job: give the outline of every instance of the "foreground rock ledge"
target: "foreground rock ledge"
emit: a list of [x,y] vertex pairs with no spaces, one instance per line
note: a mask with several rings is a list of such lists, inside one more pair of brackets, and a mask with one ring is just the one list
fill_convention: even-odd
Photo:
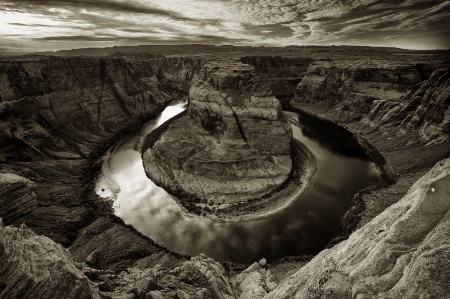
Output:
[[0,298],[75,298],[79,299],[84,298],[100,298],[96,292],[88,278],[77,268],[69,252],[60,245],[55,243],[47,237],[37,235],[28,229],[24,228],[3,227],[0,221]]
[[[142,149],[144,166],[147,175],[157,184],[179,198],[184,198],[180,202],[189,212],[208,211],[211,207],[231,210],[230,207],[269,195],[282,185],[289,178],[292,168],[291,154],[292,138],[291,126],[282,113],[280,102],[273,96],[268,88],[254,71],[253,67],[237,62],[228,60],[212,62],[204,67],[201,73],[190,89],[190,100],[187,114],[173,121],[159,137],[156,141],[145,142]],[[147,137],[147,140],[156,139],[153,132],[153,137]],[[309,170],[308,177],[312,174]]]
[[271,293],[263,298],[355,298],[359,299],[372,298],[449,298],[450,290],[450,241],[448,237],[450,233],[450,193],[448,187],[450,183],[450,159],[446,159],[435,165],[431,170],[412,186],[406,195],[398,202],[390,207],[363,227],[352,234],[349,239],[328,250],[323,251],[297,272],[288,278]]

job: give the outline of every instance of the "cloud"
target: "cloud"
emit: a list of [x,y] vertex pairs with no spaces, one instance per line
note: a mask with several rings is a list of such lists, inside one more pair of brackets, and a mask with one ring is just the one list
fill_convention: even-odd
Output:
[[95,46],[96,41],[99,46],[143,43],[147,44],[200,42],[199,43],[250,45],[316,45],[349,44],[354,45],[405,46],[412,48],[450,48],[449,35],[450,1],[393,0],[388,2],[379,0],[301,0],[165,0],[100,0],[96,1],[84,0],[21,0],[0,3],[0,34],[5,38],[0,43],[3,48],[7,42],[15,42],[32,51],[45,50],[55,50],[59,48]]
[[137,1],[126,1],[104,0],[97,0],[93,1],[89,0],[42,0],[38,1],[34,0],[20,0],[8,2],[18,9],[27,9],[30,7],[43,7],[62,8],[66,9],[70,7],[88,10],[101,10],[125,13],[146,14],[151,15],[162,16],[180,20],[190,20],[190,18],[182,15],[183,14],[172,12],[174,11],[160,9],[146,5]]

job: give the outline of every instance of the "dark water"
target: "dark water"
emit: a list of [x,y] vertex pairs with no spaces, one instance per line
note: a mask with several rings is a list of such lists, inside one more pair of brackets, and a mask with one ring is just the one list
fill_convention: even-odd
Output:
[[[317,171],[311,179],[309,187],[292,205],[285,210],[263,220],[240,223],[218,223],[200,216],[186,217],[182,215],[178,206],[166,192],[152,183],[145,175],[139,153],[133,149],[137,140],[162,122],[166,118],[182,111],[182,105],[178,107],[168,107],[160,119],[147,125],[139,132],[115,146],[106,154],[101,176],[97,183],[97,193],[103,197],[110,197],[114,202],[115,213],[142,233],[150,237],[158,243],[175,252],[190,255],[196,255],[203,253],[220,261],[230,260],[234,262],[249,263],[256,261],[263,257],[272,260],[291,255],[314,254],[321,250],[341,229],[341,219],[349,207],[356,192],[379,180],[380,174],[374,163],[342,155],[336,150],[331,150],[320,142],[320,133],[313,137],[304,136],[299,126],[293,125],[294,137],[304,143],[317,158]],[[287,116],[295,123],[299,118],[298,114],[286,112]]]

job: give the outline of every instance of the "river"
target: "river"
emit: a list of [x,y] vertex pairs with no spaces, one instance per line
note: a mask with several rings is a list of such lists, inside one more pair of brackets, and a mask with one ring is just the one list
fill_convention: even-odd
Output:
[[321,250],[330,240],[340,232],[342,217],[351,205],[354,195],[360,190],[380,181],[380,173],[373,162],[343,155],[337,151],[325,146],[319,136],[311,137],[304,136],[300,115],[292,112],[284,112],[292,122],[294,137],[306,145],[317,159],[317,169],[304,193],[288,208],[265,219],[256,221],[237,223],[219,223],[201,216],[186,217],[182,214],[178,205],[165,190],[155,185],[145,174],[140,154],[135,148],[138,141],[149,132],[186,108],[186,103],[167,107],[158,118],[144,125],[140,130],[120,141],[104,154],[101,174],[96,183],[96,193],[102,197],[113,201],[115,214],[144,234],[171,251],[192,256],[202,253],[219,261],[231,261],[239,263],[251,263],[264,257],[270,261],[284,257],[305,254],[314,254]]

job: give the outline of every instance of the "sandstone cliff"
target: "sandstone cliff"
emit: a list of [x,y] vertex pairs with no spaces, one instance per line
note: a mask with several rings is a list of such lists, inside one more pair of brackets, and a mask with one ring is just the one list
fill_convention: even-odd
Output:
[[311,103],[321,108],[321,111],[326,111],[335,118],[344,122],[350,122],[359,120],[369,112],[373,101],[381,99],[388,101],[396,99],[408,92],[411,87],[423,80],[423,75],[417,67],[404,65],[379,66],[375,65],[365,65],[365,62],[354,62],[350,65],[332,61],[319,61],[311,64],[305,76],[297,87],[295,98],[295,102],[299,104],[306,103]]
[[239,202],[260,197],[271,192],[286,180],[291,170],[290,145],[292,134],[290,126],[281,112],[281,106],[278,100],[271,95],[270,88],[255,72],[253,67],[229,59],[210,62],[204,67],[193,82],[189,92],[189,106],[187,115],[175,120],[154,144],[149,144],[142,149],[144,163],[147,175],[157,184],[166,188],[175,194],[186,194],[216,204]]
[[412,131],[417,130],[419,134],[421,142],[427,145],[436,143],[436,144],[448,141],[450,137],[450,70],[435,70],[430,78],[416,85],[403,97],[394,101],[390,101],[385,99],[374,101],[373,107],[367,116],[363,121],[367,122],[371,128],[379,126],[383,126],[382,130],[390,130],[395,129],[398,135],[403,135],[407,131]]
[[359,298],[450,298],[449,272],[450,242],[448,236],[450,232],[450,193],[448,188],[450,181],[450,158],[440,162],[410,188],[407,194],[400,200],[364,226],[352,234],[348,240],[344,241],[332,248],[323,251],[310,262],[290,277],[264,298]]

